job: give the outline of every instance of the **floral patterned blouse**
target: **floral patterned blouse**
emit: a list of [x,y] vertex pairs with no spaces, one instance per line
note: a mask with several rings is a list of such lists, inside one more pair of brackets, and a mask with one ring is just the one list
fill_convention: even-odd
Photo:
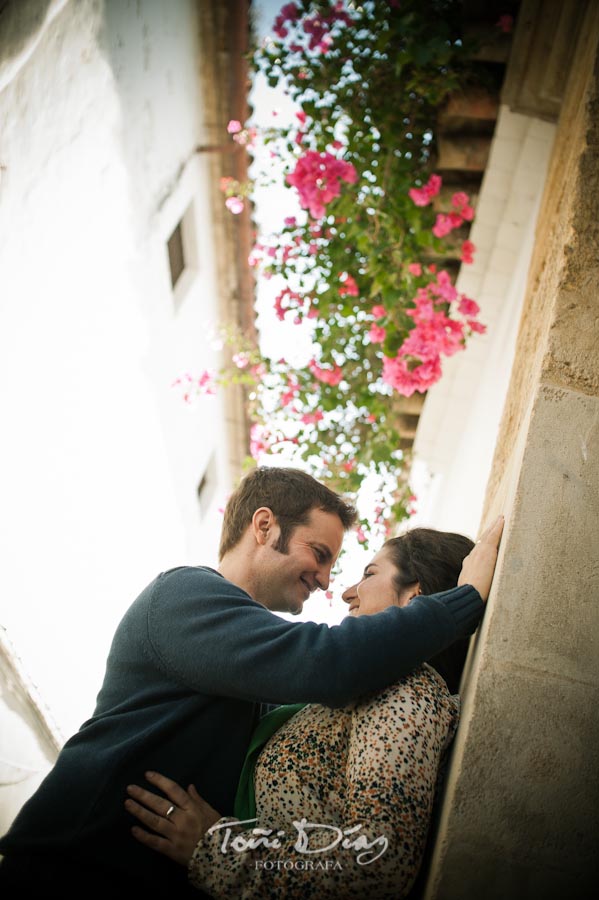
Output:
[[270,900],[362,898],[401,898],[409,892],[418,872],[426,840],[441,761],[456,731],[459,709],[458,698],[450,695],[442,678],[426,664],[396,684],[339,710],[308,704],[271,737],[258,758],[255,773],[257,822],[242,823],[232,818],[223,818],[199,841],[189,866],[190,883],[217,898],[238,898],[242,900]]

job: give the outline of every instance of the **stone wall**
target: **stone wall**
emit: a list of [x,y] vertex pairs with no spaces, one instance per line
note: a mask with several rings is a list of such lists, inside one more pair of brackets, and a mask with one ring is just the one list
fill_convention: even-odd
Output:
[[599,5],[590,2],[575,49],[541,209],[512,377],[484,507],[486,521],[503,511],[507,520],[494,587],[472,659],[464,704],[425,894],[426,900],[525,900],[591,897],[596,892],[599,819],[597,691],[599,687],[599,538],[599,103]]

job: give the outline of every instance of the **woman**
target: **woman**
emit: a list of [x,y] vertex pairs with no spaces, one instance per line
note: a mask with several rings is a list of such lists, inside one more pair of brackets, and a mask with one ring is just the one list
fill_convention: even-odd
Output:
[[[147,773],[148,780],[169,799],[130,785],[126,809],[156,834],[133,828],[137,840],[188,867],[191,884],[217,898],[323,898],[405,897],[420,869],[440,767],[458,724],[458,699],[449,692],[457,690],[467,647],[464,640],[396,684],[339,710],[313,704],[305,705],[276,730],[287,709],[276,710],[260,722],[259,750],[269,732],[275,732],[261,749],[253,772],[243,771],[235,810],[238,818],[222,818],[190,786],[187,792],[158,773]],[[407,606],[417,593],[432,594],[454,587],[473,542],[460,535],[416,528],[388,542],[366,567],[361,582],[346,590],[342,598],[349,604],[349,616],[372,615],[392,605]],[[255,814],[251,785],[255,785]]]

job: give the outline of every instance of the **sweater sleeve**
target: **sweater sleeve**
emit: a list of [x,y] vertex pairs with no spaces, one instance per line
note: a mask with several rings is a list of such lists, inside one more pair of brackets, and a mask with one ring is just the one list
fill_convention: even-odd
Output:
[[475,629],[485,607],[476,589],[468,585],[430,596],[418,596],[406,607],[393,607],[373,616],[349,617],[337,626],[286,622],[251,599],[246,593],[214,572],[186,568],[163,574],[154,584],[148,607],[146,627],[147,649],[164,672],[187,689],[210,695],[276,703],[319,703],[332,707],[342,706],[367,692],[379,690],[396,681],[465,634]]
[[[441,758],[456,730],[458,702],[449,696],[446,688],[430,670],[423,669],[374,698],[358,704],[353,712],[346,772],[347,793],[338,830],[310,832],[309,825],[303,825],[301,809],[297,811],[296,834],[280,838],[276,847],[248,845],[251,825],[224,818],[199,841],[189,867],[190,883],[216,898],[236,897],[246,900],[268,897],[272,900],[301,900],[305,898],[360,900],[364,897],[398,899],[407,896],[416,878],[425,846]],[[270,829],[265,840],[272,842],[277,838]],[[339,835],[345,835],[345,841],[331,847]]]

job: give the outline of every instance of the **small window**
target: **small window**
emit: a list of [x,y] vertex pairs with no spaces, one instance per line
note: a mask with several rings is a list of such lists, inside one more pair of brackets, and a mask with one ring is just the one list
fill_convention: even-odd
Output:
[[182,227],[183,223],[181,220],[177,225],[168,241],[168,253],[172,287],[175,287],[185,268],[185,258],[183,240],[183,232]]
[[179,310],[190,288],[196,280],[199,268],[199,259],[197,231],[194,205],[193,200],[174,228],[167,242],[168,260],[175,312]]

